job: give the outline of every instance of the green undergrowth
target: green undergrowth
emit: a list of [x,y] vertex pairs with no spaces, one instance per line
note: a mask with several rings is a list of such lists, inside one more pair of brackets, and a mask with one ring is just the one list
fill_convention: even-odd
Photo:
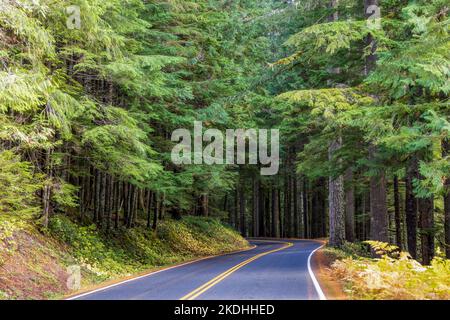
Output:
[[[344,283],[344,289],[351,299],[365,300],[450,300],[450,260],[444,258],[439,252],[429,266],[425,266],[410,257],[408,253],[402,252],[395,246],[379,242],[369,241],[364,243],[354,244],[346,244],[340,249],[327,247],[324,252],[335,259],[331,269],[332,275]],[[370,249],[377,254],[378,258],[370,258]]]
[[140,227],[132,229],[121,228],[107,232],[93,225],[82,225],[66,216],[59,215],[51,218],[48,229],[40,230],[30,221],[9,217],[0,217],[0,268],[0,278],[8,280],[0,283],[0,299],[52,299],[60,297],[71,292],[66,285],[68,277],[68,267],[79,266],[81,271],[81,288],[160,267],[188,261],[192,259],[234,251],[248,247],[249,243],[236,232],[216,219],[187,216],[178,221],[169,219],[161,221],[156,231]]
[[108,233],[98,231],[96,225],[81,226],[64,216],[52,218],[49,229],[51,235],[68,245],[71,254],[81,265],[97,275],[102,279],[107,279],[119,275],[125,275],[151,268],[177,263],[198,257],[228,252],[247,247],[248,243],[237,233],[214,219],[195,217],[186,217],[180,221],[168,220],[161,222],[156,232],[142,228],[112,230]]

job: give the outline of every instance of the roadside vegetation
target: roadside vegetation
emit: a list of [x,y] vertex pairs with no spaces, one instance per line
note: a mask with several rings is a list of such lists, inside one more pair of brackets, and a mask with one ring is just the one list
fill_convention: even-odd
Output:
[[[323,251],[326,255],[335,260],[330,269],[330,275],[341,282],[344,291],[348,298],[360,300],[450,300],[450,261],[440,251],[429,265],[423,265],[411,258],[409,253],[400,251],[396,246],[374,241],[369,241],[361,244],[345,243],[340,249],[328,247]],[[372,253],[376,254],[378,258],[372,258]]]
[[248,242],[232,229],[220,223],[216,218],[188,217],[178,221],[167,219],[159,225],[156,231],[138,227],[130,230],[124,228],[107,234],[94,224],[84,225],[65,216],[54,216],[49,223],[49,228],[42,231],[31,221],[4,216],[0,216],[2,240],[0,238],[0,299],[45,299],[58,298],[73,291],[67,287],[70,274],[68,267],[79,266],[81,271],[81,288],[85,288],[110,280],[118,279],[160,267],[176,264],[197,258],[229,252],[249,247]]

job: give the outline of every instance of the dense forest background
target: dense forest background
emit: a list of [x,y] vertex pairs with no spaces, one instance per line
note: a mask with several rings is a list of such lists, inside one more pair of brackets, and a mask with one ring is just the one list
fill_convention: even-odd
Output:
[[[261,0],[148,0],[39,0],[0,0],[0,214],[34,218],[46,229],[53,216],[67,215],[83,224],[95,223],[103,232],[140,226],[156,229],[160,220],[191,215],[216,217],[232,225],[245,236],[321,238],[329,236],[331,246],[341,246],[346,241],[376,240],[396,244],[427,265],[439,249],[450,258],[450,130],[448,101],[450,65],[448,1],[364,0],[293,1]],[[258,166],[202,165],[175,166],[170,160],[172,132],[179,128],[192,128],[194,121],[202,121],[205,128],[277,128],[281,130],[282,158],[280,173],[272,177],[261,176]],[[381,19],[373,19],[376,9],[380,7]]]

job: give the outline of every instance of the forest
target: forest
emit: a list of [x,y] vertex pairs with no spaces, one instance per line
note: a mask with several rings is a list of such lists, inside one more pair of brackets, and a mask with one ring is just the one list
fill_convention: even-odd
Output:
[[[450,257],[450,76],[449,3],[444,0],[136,0],[0,0],[0,194],[0,222],[10,219],[29,219],[45,230],[55,217],[67,216],[81,226],[94,224],[99,232],[112,235],[118,230],[156,231],[162,221],[184,219],[189,216],[212,217],[232,226],[244,237],[327,239],[332,248],[370,240],[395,245],[426,266],[437,256]],[[202,122],[204,129],[280,129],[280,173],[263,177],[260,165],[176,165],[171,161],[172,133],[179,128],[192,128],[195,120]]]

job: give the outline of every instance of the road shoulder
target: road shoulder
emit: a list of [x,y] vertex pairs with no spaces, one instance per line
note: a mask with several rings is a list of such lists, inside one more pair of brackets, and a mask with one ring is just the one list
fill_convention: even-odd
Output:
[[[332,277],[331,270],[331,266],[335,260],[334,258],[329,255],[327,255],[324,249],[326,247],[322,247],[312,256],[311,266],[316,277],[325,295],[328,300],[344,300],[348,299],[348,298],[343,289],[343,284],[337,280]],[[322,242],[325,244],[325,241]]]

